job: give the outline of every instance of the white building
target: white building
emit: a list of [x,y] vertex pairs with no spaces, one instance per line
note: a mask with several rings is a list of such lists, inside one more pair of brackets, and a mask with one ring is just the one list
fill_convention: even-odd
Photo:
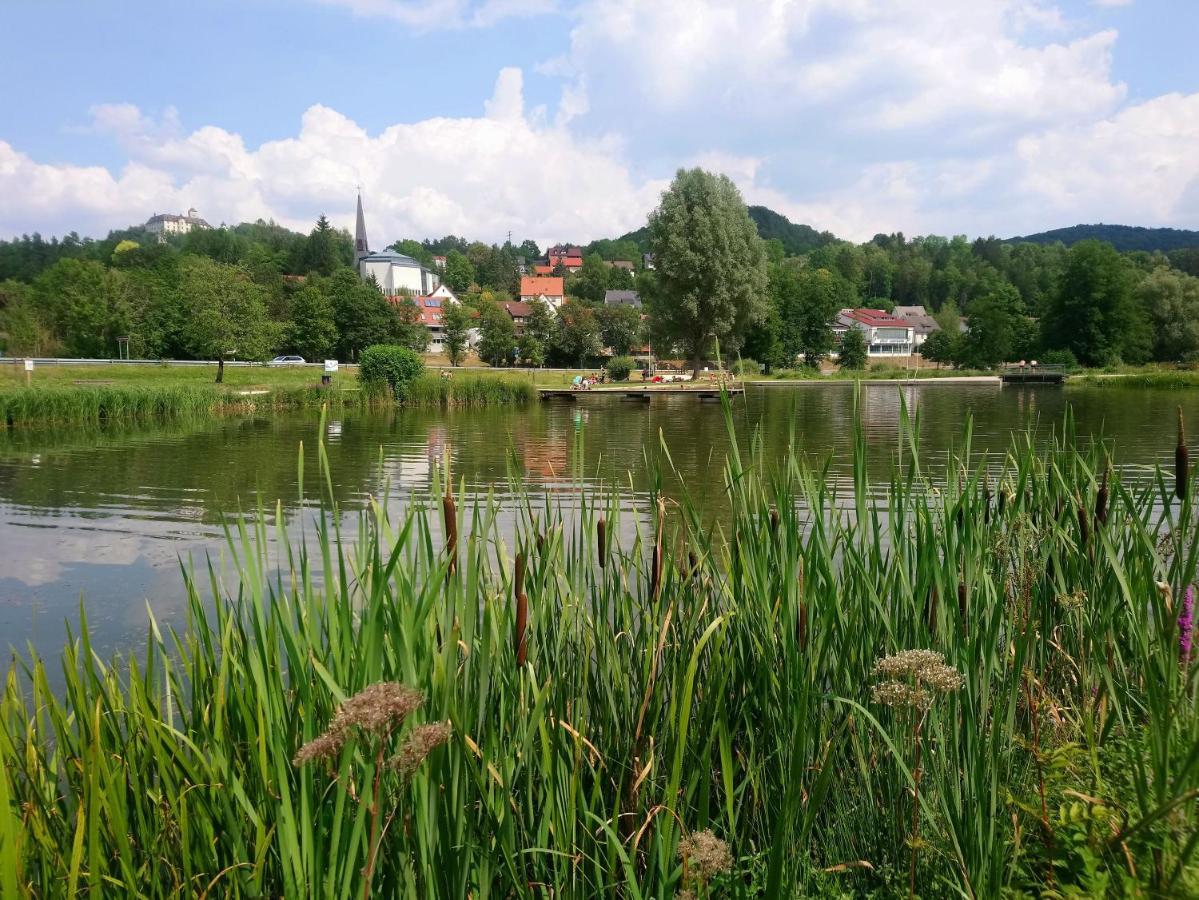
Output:
[[145,224],[145,230],[160,237],[168,235],[178,235],[187,233],[194,229],[208,229],[212,228],[206,221],[198,216],[197,210],[190,208],[185,215],[165,214],[154,214]]
[[422,266],[420,262],[408,256],[391,251],[371,252],[368,243],[360,194],[357,203],[357,213],[355,239],[356,260],[360,276],[364,279],[374,278],[383,294],[390,297],[405,292],[415,296],[427,296],[433,294],[441,285],[440,276]]
[[934,317],[928,314],[924,306],[920,305],[913,306],[896,306],[893,312],[894,316],[907,322],[912,325],[914,337],[914,347],[918,350],[933,332],[940,330],[940,326]]
[[862,331],[867,343],[868,355],[873,357],[910,356],[913,351],[913,326],[908,322],[882,310],[874,309],[842,309],[833,324],[833,330],[838,340],[852,327]]

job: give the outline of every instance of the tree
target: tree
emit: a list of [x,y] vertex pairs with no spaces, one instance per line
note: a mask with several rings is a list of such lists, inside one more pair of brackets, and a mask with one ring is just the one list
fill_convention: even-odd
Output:
[[537,244],[531,240],[525,240],[516,249],[517,254],[524,257],[526,262],[530,262],[541,257],[541,252]]
[[324,359],[332,352],[337,339],[337,332],[332,302],[318,284],[310,281],[293,296],[291,303],[291,318],[287,340],[290,348],[309,361]]
[[392,307],[396,320],[394,343],[407,348],[421,354],[427,350],[429,342],[429,332],[422,319],[421,312],[415,301],[406,292],[395,298]]
[[767,270],[763,244],[735,185],[726,177],[696,169],[680,170],[650,217],[649,230],[658,286],[651,311],[667,334],[673,336],[688,354],[696,377],[714,341],[719,341],[724,352],[732,354],[739,348],[749,327],[766,315]]
[[475,269],[469,260],[461,253],[456,250],[451,250],[446,256],[446,260],[443,278],[445,284],[456,293],[462,293],[468,290],[475,280]]
[[1132,279],[1129,265],[1110,244],[1092,240],[1080,242],[1070,249],[1058,286],[1043,320],[1044,340],[1047,349],[1070,349],[1083,365],[1105,365],[1119,361],[1135,362],[1148,353],[1149,336],[1144,316],[1132,297]]
[[597,254],[590,254],[584,258],[582,266],[578,273],[570,278],[566,289],[567,293],[592,303],[602,303],[609,284],[609,271],[602,258]]
[[368,390],[379,390],[384,384],[395,399],[403,399],[410,384],[424,372],[424,363],[419,353],[411,348],[397,345],[373,345],[364,349],[361,355],[359,377]]
[[467,346],[468,334],[471,324],[471,316],[465,305],[446,301],[443,311],[442,321],[446,351],[452,366],[460,365]]
[[482,308],[480,319],[480,336],[478,351],[480,358],[491,366],[503,366],[512,364],[516,347],[515,327],[511,318],[505,309],[494,303],[489,303]]
[[843,333],[839,344],[838,365],[841,370],[860,370],[865,369],[868,357],[868,349],[865,336],[862,329],[852,325]]
[[542,349],[543,355],[547,353],[554,339],[556,324],[556,319],[553,310],[543,301],[535,297],[529,304],[530,310],[525,319],[524,333],[537,341]]
[[540,367],[545,364],[546,356],[546,345],[526,330],[517,341],[517,354],[523,364],[532,367]]
[[1020,331],[1027,327],[1020,294],[1012,284],[1001,283],[990,293],[973,301],[970,307],[969,329],[958,344],[955,360],[960,365],[971,368],[989,368],[1011,359],[1018,345]]
[[218,360],[217,383],[223,382],[225,359],[235,355],[246,360],[263,360],[270,355],[280,336],[280,327],[268,318],[264,290],[252,281],[243,269],[218,263],[206,257],[192,256],[183,263],[181,289],[191,311],[185,329],[185,338],[191,352],[201,358],[214,358]]
[[328,280],[328,292],[333,308],[337,335],[336,349],[340,359],[352,360],[368,345],[392,343],[396,339],[398,321],[387,299],[382,295],[373,281],[362,281],[351,269],[341,269]]
[[827,269],[797,271],[788,266],[781,266],[771,279],[772,292],[777,294],[782,328],[782,343],[786,357],[791,360],[802,354],[805,366],[818,370],[822,360],[831,352],[835,345],[832,323],[838,311],[853,305],[853,288],[845,278]]
[[[307,240],[303,255],[303,263],[305,270],[327,276],[333,274],[337,269],[349,265],[352,258],[352,245],[347,234],[337,232],[330,224],[325,216],[321,215]],[[190,234],[198,234],[204,232],[193,232]]]
[[920,354],[924,359],[941,364],[953,364],[958,359],[959,351],[960,337],[942,329],[930,333],[920,348]]
[[122,303],[124,271],[105,269],[101,263],[65,257],[47,269],[33,282],[33,299],[34,307],[43,311],[46,322],[62,340],[64,354],[75,357],[106,358],[115,354],[117,337],[127,332],[130,310]]
[[1156,268],[1135,289],[1135,298],[1148,317],[1153,332],[1153,357],[1161,361],[1189,361],[1199,355],[1199,279],[1165,268]]
[[599,356],[602,351],[599,323],[594,310],[582,303],[574,301],[568,301],[559,309],[557,327],[553,343],[554,354],[565,362],[575,363],[580,367],[584,366],[588,360]]
[[605,346],[610,347],[615,355],[622,356],[629,354],[631,350],[641,342],[642,332],[641,314],[635,307],[624,304],[601,307],[597,312],[602,341]]

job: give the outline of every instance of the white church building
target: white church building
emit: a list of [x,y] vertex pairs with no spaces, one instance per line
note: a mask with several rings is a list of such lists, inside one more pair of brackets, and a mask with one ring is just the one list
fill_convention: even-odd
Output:
[[374,278],[383,294],[393,296],[406,291],[414,297],[431,296],[441,285],[440,275],[422,266],[420,262],[408,256],[391,251],[370,252],[360,194],[357,203],[357,214],[355,236],[355,255],[360,276],[364,279]]

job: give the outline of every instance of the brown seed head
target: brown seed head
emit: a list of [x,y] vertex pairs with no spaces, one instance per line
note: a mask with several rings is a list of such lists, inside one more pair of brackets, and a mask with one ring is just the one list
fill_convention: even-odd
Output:
[[389,761],[388,765],[406,778],[412,776],[431,751],[447,742],[451,733],[451,725],[447,722],[422,725],[415,728],[409,733],[396,756]]
[[607,538],[607,521],[602,515],[597,522],[597,550],[599,566],[602,569],[606,567]]

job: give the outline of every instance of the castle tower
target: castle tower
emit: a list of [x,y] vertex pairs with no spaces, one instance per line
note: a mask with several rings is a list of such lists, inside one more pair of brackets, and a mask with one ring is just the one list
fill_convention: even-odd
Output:
[[366,231],[361,195],[359,191],[357,202],[357,208],[355,238],[355,261],[360,264],[361,260],[370,253]]

